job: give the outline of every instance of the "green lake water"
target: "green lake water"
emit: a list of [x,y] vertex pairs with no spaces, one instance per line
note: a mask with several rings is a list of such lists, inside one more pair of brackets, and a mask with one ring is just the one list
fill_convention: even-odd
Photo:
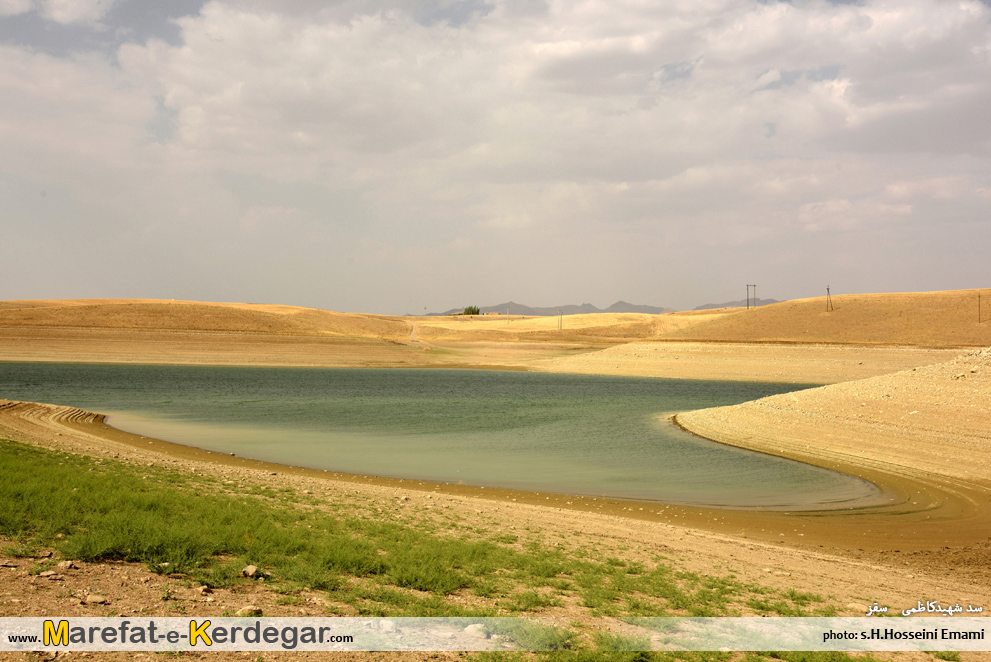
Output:
[[351,473],[596,496],[606,496],[702,505],[796,509],[838,506],[878,495],[879,489],[862,479],[699,439],[664,421],[663,414],[735,403],[802,388],[795,385],[691,380],[647,379],[475,370],[377,370],[0,363],[0,397],[70,405],[109,415],[109,424],[127,431],[210,450],[279,463]]

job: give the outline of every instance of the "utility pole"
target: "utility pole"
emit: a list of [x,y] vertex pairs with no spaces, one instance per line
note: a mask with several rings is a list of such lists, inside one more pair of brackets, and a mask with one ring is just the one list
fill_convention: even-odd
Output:
[[753,288],[753,308],[757,308],[756,284],[747,284],[747,308],[749,311],[751,307],[750,304],[750,288]]
[[833,309],[833,305],[831,299],[830,291],[830,287],[827,285],[827,290],[826,311],[830,313]]
[[746,302],[747,300],[746,306],[748,311],[750,308],[750,284],[746,284],[747,290],[747,297]]

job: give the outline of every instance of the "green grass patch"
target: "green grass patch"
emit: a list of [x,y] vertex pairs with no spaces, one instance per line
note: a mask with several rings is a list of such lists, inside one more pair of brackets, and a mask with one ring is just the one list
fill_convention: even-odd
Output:
[[[230,587],[246,581],[239,570],[249,563],[271,573],[265,580],[292,605],[295,594],[308,589],[326,593],[333,613],[422,616],[488,616],[525,613],[574,604],[605,616],[736,615],[744,604],[761,613],[798,615],[815,606],[817,610],[828,610],[820,596],[792,591],[783,593],[726,577],[676,571],[665,558],[651,564],[600,555],[587,547],[567,552],[531,541],[522,546],[516,536],[437,526],[426,513],[413,513],[414,521],[401,524],[384,521],[369,504],[345,499],[313,507],[310,498],[300,501],[295,493],[264,487],[226,487],[216,480],[156,467],[133,467],[122,463],[48,451],[0,439],[0,537],[14,541],[3,548],[11,556],[34,557],[42,547],[55,547],[62,557],[89,561],[118,560],[142,563],[155,573],[179,573],[211,587]],[[578,655],[570,638],[564,636],[555,649]],[[474,606],[450,599],[451,594],[472,597]]]
[[745,658],[745,662],[763,662],[767,660],[781,660],[785,662],[878,662],[876,658],[869,654],[854,656],[844,652],[830,652],[822,651],[820,652],[774,652],[748,653]]

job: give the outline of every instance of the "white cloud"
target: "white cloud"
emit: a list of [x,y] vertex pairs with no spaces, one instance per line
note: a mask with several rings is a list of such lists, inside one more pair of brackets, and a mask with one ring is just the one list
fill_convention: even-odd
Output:
[[49,19],[62,24],[81,23],[96,23],[105,16],[116,0],[40,0],[43,15]]
[[34,6],[33,0],[0,0],[0,17],[22,14],[31,11]]
[[43,17],[61,24],[95,24],[102,19],[118,0],[0,0],[0,17],[23,14],[38,9]]
[[[49,58],[8,47],[0,58],[0,95],[12,100],[0,120],[0,168],[67,180],[85,198],[111,200],[116,214],[138,224],[135,207],[160,224],[203,222],[234,253],[282,222],[302,229],[281,239],[312,247],[371,242],[364,254],[414,257],[463,240],[498,264],[511,241],[571,246],[574,253],[601,253],[617,288],[636,287],[627,254],[652,249],[690,255],[694,246],[771,246],[785,256],[801,253],[809,234],[847,236],[900,224],[905,238],[961,200],[963,217],[972,217],[978,190],[990,188],[991,126],[984,118],[991,95],[991,9],[977,2],[867,0],[863,5],[712,0],[688,3],[551,2],[528,9],[500,1],[456,11],[450,5],[292,2],[209,2],[200,14],[181,19],[182,44],[152,41],[124,45],[113,62],[94,57]],[[104,21],[110,2],[47,0],[45,15],[63,22]],[[733,262],[715,252],[687,262],[728,275]],[[264,201],[230,185],[231,177],[273,188]],[[383,311],[401,298],[402,284],[381,299]],[[440,273],[423,272],[439,288],[450,287]]]

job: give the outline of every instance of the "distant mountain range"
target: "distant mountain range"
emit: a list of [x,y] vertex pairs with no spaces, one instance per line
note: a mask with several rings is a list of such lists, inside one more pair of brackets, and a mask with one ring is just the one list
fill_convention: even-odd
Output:
[[[747,307],[747,300],[739,300],[730,302],[714,304],[707,304],[696,307],[694,310],[705,310],[721,308],[740,307]],[[750,305],[753,306],[762,306],[776,303],[780,303],[780,301],[772,299],[759,299],[751,300]]]
[[[513,302],[509,302],[493,306],[480,307],[480,313],[497,313],[506,314],[508,308],[510,315],[534,316],[554,316],[560,313],[566,315],[600,313],[634,313],[657,314],[675,312],[675,309],[631,304],[623,301],[619,301],[603,310],[591,304],[571,305],[544,307],[531,307]],[[461,313],[464,308],[459,308],[440,313],[429,313],[430,316],[447,315]]]

